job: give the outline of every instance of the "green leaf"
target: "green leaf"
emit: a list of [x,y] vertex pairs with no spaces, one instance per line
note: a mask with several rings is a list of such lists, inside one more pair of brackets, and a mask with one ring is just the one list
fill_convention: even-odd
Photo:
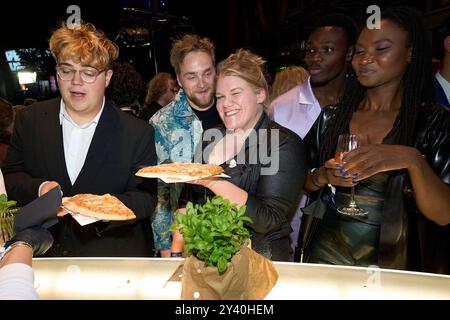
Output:
[[217,267],[220,274],[224,273],[226,271],[228,262],[226,258],[222,256],[218,258]]
[[228,264],[231,260],[234,254],[239,251],[240,247],[250,235],[243,222],[252,222],[249,217],[244,216],[246,208],[243,206],[239,208],[228,200],[219,196],[215,196],[202,205],[189,202],[186,207],[186,215],[177,212],[175,222],[171,225],[171,230],[181,227],[180,232],[183,236],[185,241],[185,249],[188,255],[194,255],[208,266],[216,266],[221,274],[225,272]]
[[0,201],[1,203],[6,202],[8,201],[7,196],[6,194],[1,194],[0,197]]

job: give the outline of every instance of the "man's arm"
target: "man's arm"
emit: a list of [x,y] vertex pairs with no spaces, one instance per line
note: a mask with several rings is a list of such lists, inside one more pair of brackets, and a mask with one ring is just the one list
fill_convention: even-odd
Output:
[[153,141],[153,129],[150,127],[146,127],[135,141],[137,145],[134,152],[132,169],[129,173],[128,182],[125,192],[119,194],[115,193],[111,194],[116,197],[135,213],[136,219],[126,221],[96,222],[97,232],[102,233],[110,230],[128,225],[134,224],[138,221],[150,217],[154,211],[156,206],[156,183],[155,179],[146,179],[136,176],[135,173],[141,168],[147,166],[154,165],[156,161],[155,147]]
[[156,155],[154,141],[154,131],[152,127],[147,126],[142,135],[136,140],[138,145],[135,149],[133,160],[133,169],[129,174],[129,178],[127,187],[127,191],[121,194],[114,194],[119,199],[136,214],[138,220],[149,216],[154,212],[156,205],[156,179],[146,179],[136,176],[135,174],[140,168],[156,164]]

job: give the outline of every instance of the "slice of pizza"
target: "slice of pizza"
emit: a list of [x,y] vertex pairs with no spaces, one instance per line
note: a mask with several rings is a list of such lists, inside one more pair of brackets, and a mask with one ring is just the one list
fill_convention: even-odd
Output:
[[104,220],[128,220],[135,219],[136,217],[132,210],[127,207],[117,198],[109,194],[100,195],[88,194],[79,194],[63,200],[62,206],[69,211],[83,215]]
[[214,176],[220,174],[224,171],[222,167],[214,164],[186,163],[167,163],[154,166],[150,166],[146,167],[140,169],[135,175],[148,178],[156,178],[167,179],[175,181],[186,181],[205,178]]

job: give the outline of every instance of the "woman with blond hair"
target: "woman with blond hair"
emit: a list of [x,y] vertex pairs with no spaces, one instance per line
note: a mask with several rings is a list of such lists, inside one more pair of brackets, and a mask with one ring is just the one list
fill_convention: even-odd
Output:
[[274,83],[273,83],[270,97],[270,101],[272,101],[279,96],[293,88],[298,85],[302,84],[308,78],[309,74],[307,70],[302,67],[298,66],[292,65],[276,73]]
[[144,106],[140,112],[139,117],[147,122],[158,110],[170,103],[175,97],[179,89],[178,85],[176,81],[171,74],[164,72],[160,72],[153,77],[149,82],[147,92],[144,103]]
[[[196,185],[194,189],[200,203],[207,197],[218,195],[228,199],[238,206],[246,205],[245,214],[254,221],[246,226],[250,230],[253,249],[269,259],[281,261],[287,261],[289,257],[289,241],[290,227],[289,222],[298,204],[300,192],[304,183],[306,166],[303,144],[300,138],[294,133],[270,120],[264,110],[268,95],[267,83],[261,67],[265,62],[262,58],[242,48],[218,64],[216,89],[217,109],[224,124],[218,131],[220,135],[211,134],[211,129],[204,132],[202,151],[204,162],[221,166],[230,179],[210,178],[188,182]],[[171,252],[181,252],[183,243],[181,235],[176,233]],[[207,137],[218,138],[210,141]]]

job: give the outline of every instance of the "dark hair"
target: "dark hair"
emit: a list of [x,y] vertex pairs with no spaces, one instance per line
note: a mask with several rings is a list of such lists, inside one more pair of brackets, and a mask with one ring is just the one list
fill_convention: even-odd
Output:
[[6,132],[6,130],[11,124],[14,120],[14,112],[12,104],[8,101],[2,98],[0,98],[0,142],[3,143],[8,143],[9,141],[10,134]]
[[133,104],[139,97],[143,89],[143,81],[141,76],[131,64],[127,62],[115,62],[112,67],[113,71],[113,75],[110,83],[107,89],[106,94],[112,103],[118,108],[127,107]]
[[436,56],[438,59],[442,59],[445,55],[445,50],[443,46],[443,41],[444,41],[446,37],[450,36],[450,17],[448,17],[448,18],[444,20],[435,32],[434,42]]
[[34,98],[26,98],[23,103],[24,106],[28,106],[37,102],[38,102],[38,100]]
[[350,17],[346,15],[342,14],[327,14],[317,20],[313,27],[312,31],[318,28],[330,26],[334,27],[338,27],[342,29],[345,33],[347,37],[348,42],[348,46],[351,46],[355,44],[358,36],[358,29],[354,20]]
[[[422,102],[434,102],[434,90],[432,77],[431,58],[431,49],[426,28],[423,23],[419,12],[409,7],[394,7],[382,12],[381,19],[386,19],[394,23],[407,32],[409,39],[409,45],[412,49],[411,61],[404,75],[404,90],[401,102],[401,107],[397,117],[399,132],[397,143],[410,146],[413,145],[415,127],[418,113]],[[357,109],[365,94],[365,89],[360,85],[355,76],[350,76],[347,83],[347,87],[342,101],[337,108],[336,116],[325,133],[323,142],[321,146],[321,156],[320,161],[323,163],[334,156],[336,144],[336,140],[339,134],[343,134],[348,128],[352,115]]]

